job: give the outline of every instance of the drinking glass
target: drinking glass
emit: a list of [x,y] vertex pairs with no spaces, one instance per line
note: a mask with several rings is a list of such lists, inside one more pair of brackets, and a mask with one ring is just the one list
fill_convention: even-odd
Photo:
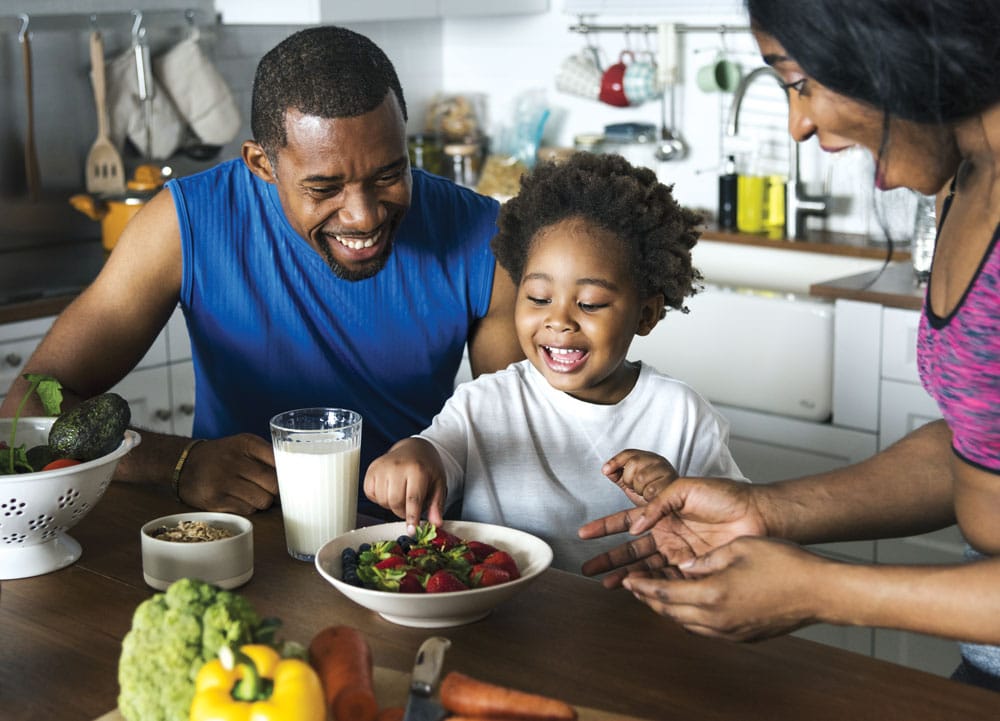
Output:
[[355,528],[356,522],[362,416],[353,410],[319,407],[287,411],[272,417],[270,424],[287,548],[290,555],[299,560],[312,561],[319,548],[327,541]]

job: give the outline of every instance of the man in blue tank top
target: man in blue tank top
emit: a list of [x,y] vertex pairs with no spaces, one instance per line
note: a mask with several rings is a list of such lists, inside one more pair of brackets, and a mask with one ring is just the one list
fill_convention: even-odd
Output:
[[[130,222],[96,281],[64,311],[27,365],[26,372],[51,374],[62,381],[69,403],[107,391],[136,365],[180,302],[191,338],[197,394],[193,439],[143,432],[143,443],[119,464],[115,479],[171,484],[182,501],[199,508],[247,513],[270,507],[278,490],[268,424],[274,414],[298,407],[331,406],[359,410],[364,420],[361,472],[394,442],[426,427],[450,394],[467,343],[472,373],[492,372],[522,358],[513,327],[513,283],[497,266],[489,248],[499,204],[448,181],[410,168],[406,142],[406,106],[395,70],[385,54],[367,38],[342,28],[316,26],[290,36],[262,58],[253,84],[252,139],[242,145],[242,157],[189,177],[173,180]],[[14,383],[2,409],[12,409],[27,388],[22,380]]]

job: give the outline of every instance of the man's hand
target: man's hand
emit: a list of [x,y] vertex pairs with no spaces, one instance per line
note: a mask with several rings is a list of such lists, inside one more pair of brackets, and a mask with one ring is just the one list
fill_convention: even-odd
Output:
[[269,508],[278,494],[277,480],[272,444],[253,434],[242,434],[214,440],[208,440],[198,444],[192,448],[184,465],[178,482],[178,494],[185,503],[203,510],[238,513],[244,515]]
[[371,463],[364,479],[364,492],[369,499],[388,509],[407,522],[407,533],[413,533],[418,525],[426,506],[428,521],[436,525],[442,525],[447,491],[444,469],[437,451],[429,442],[419,438],[407,438],[395,444],[388,452]]
[[584,575],[593,575],[613,571],[601,581],[608,588],[618,587],[629,572],[661,572],[664,568],[685,563],[743,535],[766,535],[766,527],[753,499],[753,486],[744,482],[707,478],[680,478],[668,484],[644,506],[619,512],[590,522],[579,528],[579,538],[589,539],[627,531],[635,535],[650,527],[650,533],[587,561],[582,568]]

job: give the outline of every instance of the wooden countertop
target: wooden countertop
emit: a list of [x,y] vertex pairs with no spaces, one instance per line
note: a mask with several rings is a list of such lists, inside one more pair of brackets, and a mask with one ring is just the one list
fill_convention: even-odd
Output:
[[810,287],[810,294],[817,297],[854,300],[880,304],[884,306],[915,310],[922,310],[925,288],[917,284],[911,264],[907,262],[890,263],[883,271],[874,271],[815,284]]
[[[551,569],[484,619],[466,626],[429,630],[397,626],[349,601],[322,578],[312,565],[291,559],[286,553],[279,509],[250,516],[254,526],[255,574],[240,590],[262,615],[282,618],[282,637],[305,642],[326,625],[345,623],[361,629],[370,641],[376,666],[408,672],[418,646],[429,635],[445,635],[453,641],[444,667],[495,682],[561,698],[573,704],[658,721],[844,721],[996,719],[999,697],[994,693],[868,657],[789,636],[752,644],[736,644],[688,634],[623,591],[608,591],[592,580]],[[44,719],[91,721],[116,707],[117,665],[121,640],[130,627],[135,606],[154,592],[142,582],[139,535],[141,525],[154,518],[186,510],[165,488],[114,482],[87,517],[69,533],[82,544],[83,557],[67,568],[38,577],[3,582],[0,598],[0,626],[3,630],[1,679],[3,718],[12,721]]]
[[[828,231],[811,230],[805,240],[793,240],[785,238],[770,238],[764,235],[735,232],[721,230],[714,226],[706,226],[701,235],[702,239],[707,240],[780,249],[792,252],[807,252],[875,259],[886,259],[887,246],[870,242],[868,236]],[[893,248],[891,261],[909,261],[911,256],[908,249]]]

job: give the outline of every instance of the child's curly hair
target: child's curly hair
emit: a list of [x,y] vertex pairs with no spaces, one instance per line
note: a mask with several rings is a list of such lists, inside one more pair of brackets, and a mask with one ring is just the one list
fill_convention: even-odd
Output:
[[691,251],[699,236],[698,225],[703,221],[699,215],[679,205],[672,196],[671,187],[658,182],[654,172],[646,168],[633,166],[620,156],[578,152],[561,162],[540,162],[532,172],[522,177],[520,193],[501,208],[498,219],[498,232],[491,242],[491,247],[498,261],[516,283],[520,283],[531,247],[540,230],[569,218],[579,217],[607,230],[621,242],[626,251],[627,268],[643,298],[662,292],[666,307],[688,312],[683,300],[698,291],[702,274],[692,266]]

